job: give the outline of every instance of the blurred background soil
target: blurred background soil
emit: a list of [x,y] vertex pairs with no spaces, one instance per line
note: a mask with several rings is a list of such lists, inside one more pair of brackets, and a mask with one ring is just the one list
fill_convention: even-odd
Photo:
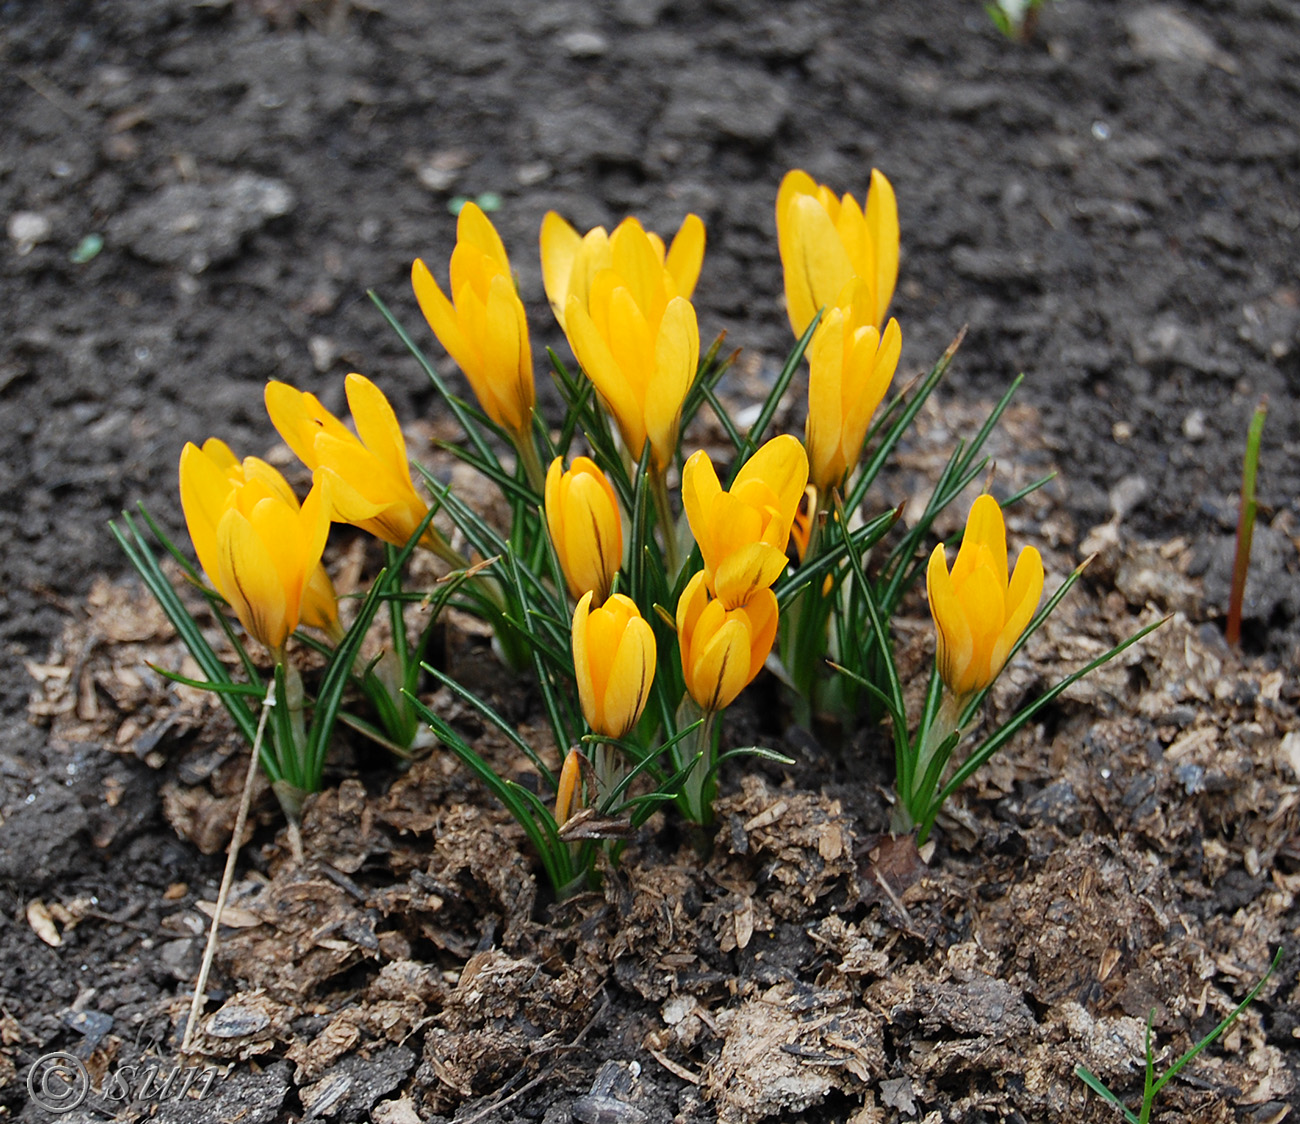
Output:
[[[663,234],[695,210],[710,238],[696,301],[703,335],[744,349],[723,392],[740,403],[763,394],[789,347],[772,210],[777,184],[791,166],[860,196],[875,165],[898,191],[904,253],[895,308],[905,336],[900,379],[927,369],[963,325],[970,327],[916,457],[970,430],[971,402],[995,399],[1018,371],[1027,375],[998,457],[1003,480],[1061,472],[1013,531],[1050,539],[1063,573],[1087,548],[1103,550],[1086,599],[1107,642],[1144,611],[1180,611],[1197,674],[1167,662],[1131,667],[1104,698],[1083,696],[972,806],[968,843],[951,823],[933,887],[911,902],[868,895],[881,768],[808,756],[792,790],[819,808],[842,799],[847,866],[827,903],[744,919],[774,875],[746,842],[778,799],[732,785],[732,848],[679,885],[709,932],[711,971],[771,988],[818,988],[805,1010],[847,1012],[837,1048],[822,1030],[798,1048],[831,1075],[805,1099],[829,1121],[875,1105],[882,1119],[1040,1119],[1077,1106],[1079,1090],[1053,1071],[1017,1109],[1014,1088],[984,1105],[969,1091],[1025,1061],[1019,1043],[1088,1042],[1087,1019],[1144,1017],[1147,998],[1202,1007],[1167,1012],[1171,1035],[1205,1025],[1209,976],[1239,998],[1272,941],[1295,936],[1295,671],[1300,643],[1300,439],[1295,405],[1300,372],[1300,5],[1291,0],[1049,3],[1030,43],[1003,40],[978,3],[595,0],[135,0],[65,4],[2,0],[0,13],[0,655],[0,1037],[10,1069],[0,1113],[32,1113],[16,1076],[36,1054],[87,1038],[76,1012],[111,1014],[120,1040],[167,1021],[191,969],[193,932],[160,936],[165,913],[211,898],[219,860],[199,855],[203,832],[176,809],[187,784],[220,795],[222,729],[188,734],[218,756],[182,776],[145,761],[177,740],[150,685],[122,681],[121,588],[91,583],[126,571],[105,521],[138,500],[177,530],[176,465],[183,442],[219,435],[243,455],[273,447],[260,389],[273,376],[312,390],[337,409],[348,370],[375,378],[416,433],[443,425],[431,388],[365,296],[373,287],[450,374],[409,293],[409,263],[421,255],[441,278],[454,240],[453,197],[490,195],[529,310],[534,347],[568,352],[545,303],[535,243],[542,214],[554,208],[582,229],[633,214]],[[351,980],[378,1005],[400,992],[442,1012],[436,1032],[411,1015],[384,1089],[333,1113],[359,1119],[380,1096],[411,1093],[415,1112],[447,1111],[505,1081],[528,1053],[526,1032],[494,1070],[437,1054],[437,1036],[543,1016],[509,1007],[486,1015],[442,977],[479,951],[529,964],[478,963],[487,979],[547,970],[554,1031],[574,1040],[600,1007],[573,1007],[563,988],[597,982],[618,1029],[602,1028],[603,1057],[645,1059],[646,1043],[703,1083],[672,1076],[638,1110],[651,1119],[799,1119],[801,1099],[729,1103],[761,997],[743,990],[717,1027],[715,979],[672,984],[672,1020],[657,986],[598,971],[581,944],[622,911],[619,880],[558,950],[529,905],[492,899],[501,928],[479,928],[472,869],[456,925],[379,924],[407,943],[375,963],[427,965],[419,981]],[[1057,846],[1100,877],[1106,908],[1133,910],[1120,962],[1101,949],[1088,986],[1055,987],[1007,942],[1052,902]],[[1214,641],[1225,604],[1245,426],[1260,395],[1269,394],[1244,665]],[[302,1090],[334,1061],[239,1071],[270,1119],[311,1108]],[[1011,990],[988,999],[1011,1020],[989,1034],[942,1013],[988,977]],[[1279,999],[1256,1045],[1286,1052],[1251,1073],[1294,1070],[1295,1002]],[[420,864],[368,858],[361,902],[379,918],[408,917],[378,891]],[[1104,985],[1153,946],[1181,947],[1179,967],[1149,972],[1122,1001]],[[508,1112],[568,1111],[599,1065],[575,1045],[565,1100],[520,1098]],[[329,1026],[303,1027],[301,1007],[265,1014],[272,1060]],[[786,932],[781,972],[756,976],[735,933]],[[969,950],[981,896],[1014,902],[994,949]],[[62,948],[36,939],[31,902],[63,902]],[[461,782],[403,779],[459,799],[457,816],[497,815]],[[930,961],[927,978],[901,996],[895,945]],[[1279,1078],[1241,1112],[1270,1120],[1295,1084]],[[927,1036],[968,1042],[942,1073],[921,1059]],[[416,834],[422,864],[439,847],[387,807],[384,831]],[[630,878],[653,878],[674,845],[658,838]],[[891,1039],[852,1021],[861,1006],[890,1015]],[[801,433],[804,410],[793,394],[777,426]],[[275,887],[277,853],[269,841],[259,867]],[[121,738],[122,720],[147,704],[150,717]],[[1275,993],[1295,989],[1295,951]],[[1222,983],[1234,947],[1257,937]],[[1154,893],[1160,921],[1133,904]]]

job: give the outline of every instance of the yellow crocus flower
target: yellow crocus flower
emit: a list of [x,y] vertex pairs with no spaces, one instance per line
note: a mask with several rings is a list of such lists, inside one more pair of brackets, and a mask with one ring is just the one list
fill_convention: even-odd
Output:
[[556,212],[548,212],[543,220],[540,236],[540,251],[545,291],[558,322],[565,329],[568,297],[575,294],[586,306],[594,277],[600,270],[613,266],[614,244],[640,231],[648,241],[658,260],[671,279],[675,295],[691,299],[702,265],[705,246],[705,227],[697,215],[688,213],[668,249],[658,234],[643,231],[635,218],[624,219],[612,236],[599,226],[582,236]]
[[801,444],[793,436],[781,435],[767,442],[743,465],[729,491],[723,490],[708,454],[702,450],[692,455],[683,467],[681,490],[683,505],[704,562],[703,578],[709,589],[729,609],[744,607],[758,591],[768,589],[786,569],[791,528],[808,480],[808,458]]
[[646,704],[655,673],[656,645],[653,629],[641,616],[634,602],[624,595],[615,594],[597,608],[591,608],[592,594],[588,591],[579,601],[572,620],[572,651],[581,706],[587,724],[594,733],[620,739],[635,726]]
[[[810,479],[822,494],[842,485],[848,472],[859,460],[871,419],[892,381],[901,351],[901,333],[897,321],[891,318],[881,334],[873,324],[854,323],[853,309],[833,308],[826,312],[809,344],[809,408],[804,441],[810,461]],[[858,290],[866,287],[854,282]]]
[[549,533],[570,591],[575,600],[590,591],[595,605],[603,603],[608,596],[622,559],[622,527],[616,494],[607,477],[589,457],[576,457],[569,471],[563,471],[562,458],[556,457],[548,470],[545,486],[545,512]]
[[682,665],[687,691],[704,711],[718,711],[729,705],[758,674],[771,649],[777,631],[778,611],[776,598],[770,589],[759,589],[744,607],[728,609],[722,601],[710,598],[703,573],[697,573],[689,582],[678,602],[676,620]]
[[635,219],[627,219],[609,237],[599,266],[589,273],[590,285],[574,280],[585,271],[575,268],[566,291],[563,324],[577,359],[617,423],[629,454],[639,460],[647,441],[651,446],[654,472],[662,474],[675,456],[681,408],[698,366],[699,340],[695,310],[664,263],[662,242],[651,239]]
[[314,486],[301,506],[278,471],[252,456],[239,463],[225,444],[212,438],[201,448],[187,442],[180,459],[180,487],[182,506],[199,561],[218,592],[226,599],[247,631],[282,661],[287,638],[301,622],[338,634],[338,620],[332,587],[319,564],[330,526],[330,504],[325,483]]
[[998,676],[1011,650],[1033,616],[1043,591],[1044,573],[1040,553],[1032,546],[1023,547],[1009,580],[1004,517],[997,501],[987,494],[978,497],[971,508],[955,564],[949,574],[943,543],[936,546],[928,562],[927,591],[937,635],[936,660],[941,678],[955,696],[964,697],[985,688]]
[[784,270],[787,310],[794,333],[801,337],[820,308],[833,308],[846,302],[840,296],[855,277],[866,285],[870,296],[871,316],[866,322],[882,329],[897,279],[899,255],[899,228],[896,199],[890,181],[878,170],[873,170],[865,210],[847,193],[839,200],[828,187],[818,184],[804,171],[792,170],[784,177],[778,193],[776,211],[779,250]]
[[[428,512],[428,506],[414,490],[404,439],[394,411],[378,387],[362,375],[348,374],[344,387],[357,432],[356,436],[312,395],[275,380],[267,384],[264,401],[273,424],[292,451],[314,472],[316,481],[329,480],[334,519],[357,526],[394,545],[403,547]],[[441,555],[446,547],[430,526],[421,542]]]
[[535,400],[532,353],[523,304],[518,295],[506,251],[492,223],[473,201],[464,206],[458,217],[457,243],[450,260],[449,278],[450,300],[443,292],[422,260],[417,259],[412,266],[412,283],[418,303],[433,332],[464,373],[485,413],[518,441],[528,438]]

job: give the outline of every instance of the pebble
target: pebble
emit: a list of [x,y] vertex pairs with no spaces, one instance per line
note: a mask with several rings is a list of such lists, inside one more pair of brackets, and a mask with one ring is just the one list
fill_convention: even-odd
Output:
[[12,213],[7,222],[7,234],[19,255],[27,255],[36,245],[48,240],[53,232],[53,224],[50,218],[43,213],[30,211],[20,211]]
[[1203,441],[1207,434],[1206,418],[1203,410],[1197,408],[1189,412],[1184,419],[1181,427],[1184,437],[1193,442]]
[[589,58],[600,57],[609,51],[609,41],[598,32],[587,30],[575,30],[560,36],[559,45],[571,58]]
[[1137,475],[1129,475],[1124,477],[1113,486],[1108,495],[1109,505],[1116,518],[1122,520],[1144,501],[1150,489],[1149,483],[1144,477]]
[[1125,24],[1134,54],[1144,61],[1179,63],[1200,66],[1214,65],[1234,74],[1237,67],[1234,59],[1219,48],[1213,39],[1173,7],[1162,4],[1153,4],[1131,11],[1126,18]]
[[238,1007],[225,1007],[213,1014],[206,1025],[206,1033],[217,1038],[228,1039],[248,1037],[257,1033],[270,1024],[270,1018],[265,1012],[250,1008]]

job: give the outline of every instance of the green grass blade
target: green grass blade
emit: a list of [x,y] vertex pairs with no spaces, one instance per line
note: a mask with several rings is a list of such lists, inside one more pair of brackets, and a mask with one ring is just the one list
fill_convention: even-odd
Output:
[[1280,946],[1264,975],[1235,1009],[1218,1024],[1210,1033],[1175,1062],[1171,1067],[1152,1087],[1152,1097],[1187,1064],[1222,1035],[1242,1014],[1258,995],[1281,961],[1285,948]]
[[1117,1096],[1083,1065],[1079,1064],[1075,1068],[1075,1075],[1081,1080],[1094,1092],[1108,1102],[1120,1109],[1124,1116],[1127,1124],[1140,1124],[1137,1116],[1131,1112]]

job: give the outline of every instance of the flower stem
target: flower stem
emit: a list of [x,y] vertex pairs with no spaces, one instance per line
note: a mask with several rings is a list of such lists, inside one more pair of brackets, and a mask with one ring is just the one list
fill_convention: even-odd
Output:
[[665,562],[669,586],[671,587],[677,578],[681,563],[676,521],[673,516],[666,480],[666,471],[656,471],[652,469],[650,484],[656,511],[662,534]]
[[530,485],[540,498],[545,493],[545,473],[530,428],[514,436],[514,444],[527,479]]

